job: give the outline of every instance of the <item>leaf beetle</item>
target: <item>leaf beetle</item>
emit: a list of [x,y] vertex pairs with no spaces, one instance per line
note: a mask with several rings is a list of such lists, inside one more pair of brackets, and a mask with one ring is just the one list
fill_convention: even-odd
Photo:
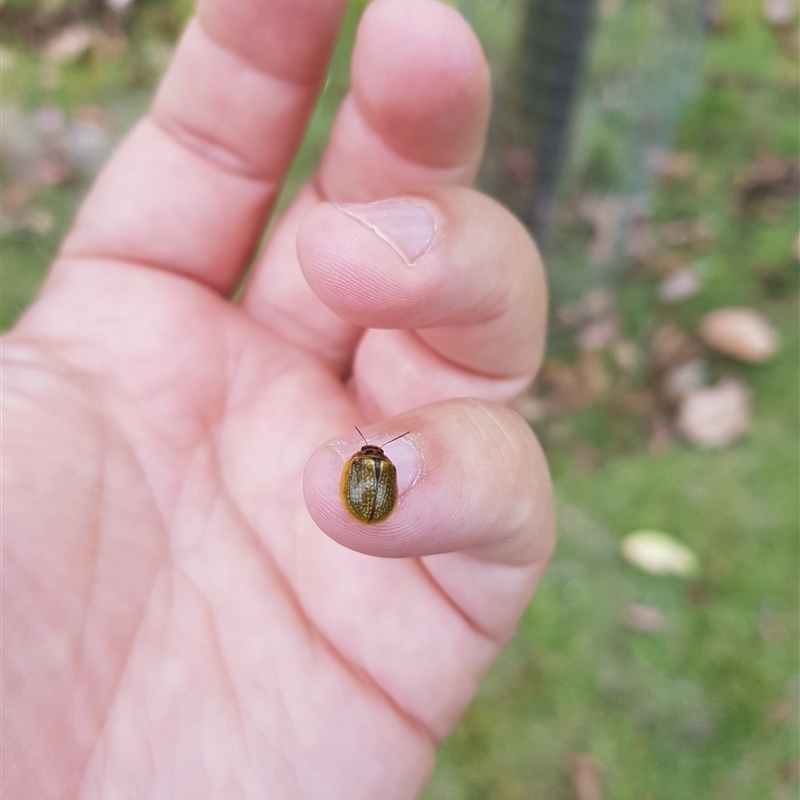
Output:
[[[365,443],[362,448],[351,456],[344,466],[340,484],[340,496],[344,507],[352,517],[363,523],[372,524],[385,520],[393,511],[397,500],[397,475],[395,466],[385,454],[381,446],[371,445],[361,431],[355,427]],[[384,446],[407,435],[409,431],[386,442]]]

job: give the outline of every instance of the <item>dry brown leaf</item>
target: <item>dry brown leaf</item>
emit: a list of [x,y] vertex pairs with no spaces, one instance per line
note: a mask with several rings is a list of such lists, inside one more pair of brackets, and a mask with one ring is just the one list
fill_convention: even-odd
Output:
[[666,618],[663,612],[659,609],[649,605],[633,604],[625,608],[623,614],[623,623],[625,626],[638,631],[655,634],[662,633],[666,626]]
[[596,448],[587,442],[577,442],[574,446],[570,448],[570,453],[575,460],[579,468],[585,472],[594,472],[602,468],[604,464],[604,459],[602,453]]
[[32,181],[38,185],[58,185],[68,180],[75,173],[69,164],[62,159],[53,157],[40,159],[32,164],[31,175]]
[[765,317],[753,309],[747,308],[726,308],[719,309],[704,316],[700,324],[700,332],[703,339],[708,345],[725,354],[746,362],[757,363],[766,361],[773,357],[778,349],[777,333]]
[[706,246],[714,242],[716,235],[710,224],[703,220],[674,220],[662,224],[657,231],[657,237],[664,246],[671,247],[700,246]]
[[655,400],[652,390],[619,392],[614,398],[615,406],[622,410],[626,414],[632,416],[645,416],[649,414],[653,411]]
[[83,54],[91,47],[93,35],[92,31],[87,25],[78,23],[65,28],[58,33],[46,46],[44,52],[46,58],[53,63],[63,63],[75,60]]
[[0,72],[7,72],[14,68],[16,61],[16,59],[12,51],[8,48],[4,46],[0,46]]
[[533,154],[526,148],[518,145],[508,146],[503,155],[503,162],[505,169],[514,182],[519,186],[525,188],[531,188],[535,186],[538,172],[536,160]]
[[662,390],[669,400],[677,400],[693,392],[700,390],[707,386],[709,374],[707,363],[703,359],[695,358],[673,366],[664,374],[661,385]]
[[111,130],[111,119],[107,111],[98,106],[92,105],[83,105],[76,108],[71,116],[73,122],[80,125],[90,125],[107,132]]
[[646,158],[647,166],[660,178],[666,180],[676,180],[686,177],[695,166],[696,158],[694,154],[686,152],[675,152],[653,147],[647,154]]
[[559,320],[564,324],[570,327],[578,327],[592,321],[597,320],[608,315],[614,306],[614,295],[605,288],[596,288],[589,291],[576,302],[565,304],[560,307],[556,313]]
[[588,407],[605,395],[608,390],[609,382],[601,355],[593,351],[581,351],[577,362],[571,365],[552,359],[547,359],[543,366],[538,384],[542,398],[546,404],[547,414],[558,415]]
[[529,422],[540,422],[547,418],[548,414],[548,406],[546,401],[542,398],[536,395],[533,388],[514,399],[510,404],[511,408]]
[[18,182],[3,188],[0,194],[0,209],[7,214],[15,214],[19,212],[27,206],[33,197],[34,189],[29,183],[23,182]]
[[627,340],[616,341],[612,348],[612,354],[617,364],[622,371],[630,373],[636,371],[640,366],[642,362],[642,355],[639,347],[635,342]]
[[589,245],[589,257],[592,264],[600,265],[609,263],[613,257],[620,229],[624,207],[623,198],[609,195],[604,197],[590,205],[589,214],[594,226],[594,235]]
[[621,330],[621,322],[617,315],[598,321],[589,323],[580,330],[576,337],[576,342],[581,349],[588,350],[600,350],[607,347],[620,338]]
[[779,772],[782,782],[789,784],[797,784],[800,780],[800,758],[796,757],[785,761],[780,766]]
[[749,389],[739,381],[729,377],[713,387],[690,393],[683,398],[679,407],[676,423],[679,431],[685,438],[703,448],[721,447],[731,442],[750,428],[752,418]]
[[667,303],[679,302],[692,296],[701,288],[701,282],[697,273],[691,266],[685,266],[675,271],[662,281],[658,287],[657,294],[661,301]]
[[652,226],[645,223],[640,223],[631,226],[628,232],[626,247],[626,255],[635,262],[643,264],[648,264],[652,256],[656,249],[656,239]]
[[668,324],[661,327],[655,332],[651,345],[651,359],[653,366],[660,370],[665,370],[675,365],[696,357],[699,353],[699,349],[690,336],[674,325]]
[[23,215],[21,221],[21,227],[34,235],[41,236],[47,234],[53,229],[55,222],[53,214],[45,209],[29,208]]
[[650,432],[648,442],[648,452],[652,455],[660,455],[670,450],[673,446],[675,441],[672,427],[664,414],[656,412],[652,416],[650,422]]
[[738,174],[735,183],[737,205],[740,210],[755,209],[767,199],[794,197],[800,188],[800,162],[794,159],[782,159],[772,156],[765,156],[746,167]]
[[569,760],[569,770],[572,790],[575,800],[602,800],[603,790],[603,777],[600,765],[588,755],[580,754],[572,754]]
[[788,700],[782,700],[774,705],[770,711],[767,720],[768,724],[773,727],[782,727],[794,723],[797,716],[797,704]]
[[783,26],[791,24],[797,15],[797,5],[795,0],[765,0],[763,7],[763,16],[768,23],[773,26]]

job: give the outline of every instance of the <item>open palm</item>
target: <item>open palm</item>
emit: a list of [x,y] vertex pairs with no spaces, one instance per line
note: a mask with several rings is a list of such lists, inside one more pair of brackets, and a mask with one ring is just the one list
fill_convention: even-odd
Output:
[[[488,73],[478,46],[460,16],[434,0],[377,0],[361,20],[351,84],[318,173],[276,225],[237,305],[227,299],[248,265],[317,93],[344,4],[343,0],[202,0],[148,117],[132,132],[90,193],[37,301],[3,343],[3,792],[18,798],[407,798],[419,792],[431,769],[435,748],[470,700],[479,678],[509,637],[551,551],[553,522],[546,466],[525,423],[501,405],[524,387],[539,366],[547,302],[538,257],[523,228],[497,204],[467,188],[480,158],[488,107]],[[344,460],[361,445],[355,423],[376,443],[410,430],[386,450],[398,466],[400,499],[388,521],[368,526],[346,515],[337,492]]]

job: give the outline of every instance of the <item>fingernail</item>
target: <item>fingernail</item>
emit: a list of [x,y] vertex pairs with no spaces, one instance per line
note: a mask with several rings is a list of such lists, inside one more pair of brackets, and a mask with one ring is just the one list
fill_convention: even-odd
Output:
[[338,209],[364,224],[390,245],[411,265],[431,247],[436,234],[436,223],[434,217],[423,204],[403,199],[389,199],[370,203],[344,204],[334,204]]
[[[395,466],[397,473],[398,493],[401,495],[408,491],[420,477],[422,470],[422,457],[412,441],[407,437],[402,437],[390,442],[384,446],[381,442],[393,437],[369,437],[369,443],[374,444],[382,448],[385,454]],[[358,441],[348,442],[337,441],[330,444],[340,456],[344,462],[360,450],[363,442]]]

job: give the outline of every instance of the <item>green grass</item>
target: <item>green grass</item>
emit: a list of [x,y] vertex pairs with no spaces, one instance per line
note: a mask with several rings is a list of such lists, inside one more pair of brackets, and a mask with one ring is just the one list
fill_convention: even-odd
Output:
[[[681,444],[656,457],[647,454],[645,426],[606,401],[539,429],[553,468],[560,536],[557,554],[514,639],[485,680],[474,703],[441,751],[426,800],[565,800],[574,797],[568,774],[571,753],[590,754],[604,774],[604,800],[765,800],[797,797],[791,762],[797,757],[798,655],[798,265],[791,251],[798,228],[799,203],[786,201],[764,218],[735,213],[733,186],[737,171],[761,153],[792,157],[799,151],[797,61],[783,54],[752,0],[728,0],[723,7],[728,27],[694,51],[693,90],[674,125],[674,147],[695,153],[698,166],[684,179],[659,186],[651,196],[655,221],[703,217],[718,237],[709,252],[685,252],[705,280],[701,292],[685,302],[667,308],[656,303],[655,278],[628,270],[621,262],[608,271],[592,273],[585,256],[586,229],[568,229],[555,234],[549,265],[557,303],[606,280],[615,290],[626,337],[644,342],[666,321],[693,333],[702,314],[725,304],[758,306],[780,330],[782,348],[769,364],[745,367],[719,355],[710,361],[714,377],[735,374],[753,389],[755,420],[751,431],[731,446],[712,453]],[[28,111],[49,102],[69,111],[84,102],[109,107],[121,135],[158,76],[152,49],[169,47],[188,12],[189,3],[142,1],[132,18],[130,49],[112,64],[86,58],[65,69],[57,89],[42,89],[36,58],[17,42],[4,40],[17,56],[13,72],[3,75],[3,102]],[[615,192],[649,190],[652,184],[624,138],[636,133],[626,115],[633,107],[605,110],[597,98],[604,83],[620,78],[648,48],[646,33],[655,25],[650,0],[626,0],[617,15],[600,21],[590,61],[592,70],[577,127],[565,188]],[[54,214],[55,228],[43,237],[18,232],[2,238],[2,325],[7,328],[33,296],[86,186],[42,190],[33,204]],[[618,539],[642,526],[667,530],[694,549],[702,559],[702,576],[692,581],[646,575],[627,565],[619,556]],[[326,86],[282,196],[284,204],[319,159],[335,109],[348,87],[347,59],[364,0],[351,4]],[[502,77],[518,7],[510,0],[463,0],[458,4],[475,24]],[[658,635],[635,632],[621,624],[623,609],[632,602],[656,606],[667,616],[666,630]],[[671,113],[689,95],[674,86],[665,88],[663,102]],[[583,446],[596,454],[594,470],[576,455]]]
[[[647,455],[640,426],[601,403],[557,423],[542,426],[556,487],[560,540],[556,556],[521,624],[519,634],[489,674],[468,713],[442,749],[427,800],[566,800],[574,797],[568,774],[569,754],[589,754],[603,771],[605,800],[745,799],[796,798],[798,675],[798,348],[797,263],[791,251],[798,228],[798,202],[787,202],[767,222],[734,213],[733,183],[737,170],[761,153],[796,157],[798,150],[797,63],[780,52],[756,4],[736,1],[724,5],[729,30],[705,44],[700,86],[678,121],[675,147],[697,154],[698,168],[686,179],[659,187],[651,200],[655,220],[705,217],[719,237],[710,254],[687,254],[704,276],[704,288],[688,301],[665,309],[656,303],[654,278],[624,272],[615,278],[626,335],[645,341],[657,325],[670,321],[692,334],[704,312],[728,304],[754,305],[764,311],[781,332],[782,352],[766,366],[744,366],[720,356],[710,364],[715,375],[736,374],[754,390],[755,421],[751,431],[730,447],[710,453],[682,444],[657,457]],[[627,533],[643,526],[669,531],[701,555],[703,575],[695,582],[645,575],[624,563],[617,542]],[[619,132],[618,120],[578,114],[595,127],[578,132],[573,158],[588,158]],[[625,605],[648,604],[666,613],[667,629],[659,636],[629,630],[620,621]],[[555,235],[553,262],[583,277],[590,273],[579,245]],[[603,463],[591,473],[571,454],[578,443],[590,443]],[[613,190],[614,168],[598,174],[595,191]],[[610,71],[609,41],[597,45],[599,65]],[[568,297],[575,284],[555,282]],[[580,175],[593,188],[591,170]]]

